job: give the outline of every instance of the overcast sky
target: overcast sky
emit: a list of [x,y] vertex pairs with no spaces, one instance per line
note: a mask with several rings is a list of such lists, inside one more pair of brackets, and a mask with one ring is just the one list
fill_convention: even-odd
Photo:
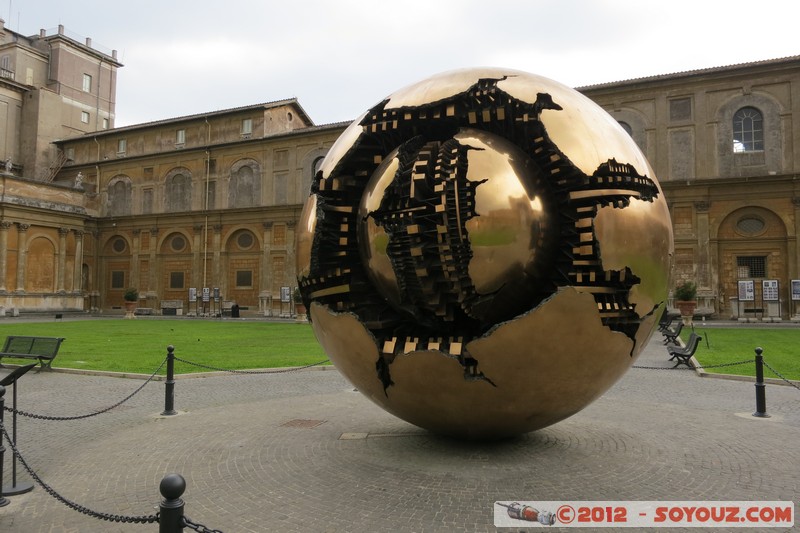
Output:
[[116,127],[296,97],[317,125],[351,120],[395,90],[442,71],[475,66],[498,66],[540,74],[574,87],[800,54],[797,26],[800,15],[800,1],[620,0],[401,0],[281,0],[173,0],[122,2],[106,0],[0,0],[0,14],[10,29],[29,36],[64,25],[70,36],[89,37],[99,49],[118,50],[118,58],[125,66],[118,71]]

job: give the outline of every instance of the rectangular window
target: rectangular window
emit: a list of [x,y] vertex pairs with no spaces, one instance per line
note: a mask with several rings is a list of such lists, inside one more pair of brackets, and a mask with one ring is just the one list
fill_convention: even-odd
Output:
[[83,74],[83,83],[82,88],[84,92],[91,92],[92,86],[92,76],[88,74]]
[[206,209],[210,210],[215,209],[216,187],[216,181],[209,181],[207,189],[207,202]]
[[111,289],[121,289],[125,288],[125,271],[111,271]]
[[142,214],[151,214],[153,207],[153,189],[143,189],[142,194]]
[[210,175],[214,175],[216,173],[217,169],[217,160],[215,159],[209,159],[208,162],[208,171]]
[[252,119],[248,118],[248,119],[242,119],[241,134],[244,136],[248,136],[252,134],[252,129],[253,123]]
[[102,125],[103,129],[108,129],[109,127],[109,119],[107,118],[103,118],[102,121]]
[[288,185],[288,175],[284,173],[274,175],[274,201],[275,205],[284,205],[288,203],[288,193],[287,189]]
[[126,153],[127,147],[127,140],[125,139],[119,139],[118,141],[117,154],[119,155],[123,155]]
[[737,259],[737,275],[739,279],[766,278],[766,256],[739,256]]
[[65,156],[67,161],[74,161],[75,155],[75,151],[74,147],[70,147],[65,149]]
[[84,111],[82,111],[81,114],[81,122],[87,124],[89,123],[90,119],[90,115],[88,112]]
[[692,116],[692,110],[691,99],[685,97],[683,98],[677,98],[669,101],[669,112],[671,121],[690,120]]
[[184,289],[184,272],[170,272],[170,289]]
[[236,288],[252,288],[252,282],[253,274],[251,270],[236,270]]
[[185,129],[178,129],[176,132],[176,145],[181,145],[185,144]]

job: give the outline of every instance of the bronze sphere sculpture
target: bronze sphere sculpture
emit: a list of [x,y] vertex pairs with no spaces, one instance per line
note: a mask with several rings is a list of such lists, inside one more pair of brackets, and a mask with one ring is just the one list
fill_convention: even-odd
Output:
[[666,300],[672,248],[672,231],[667,205],[652,169],[632,139],[612,117],[580,93],[544,77],[506,69],[480,68],[443,73],[395,92],[350,124],[330,150],[314,180],[297,230],[297,280],[316,335],[336,367],[367,397],[394,415],[431,431],[467,438],[500,438],[539,429],[573,415],[607,390],[631,365],[652,333]]

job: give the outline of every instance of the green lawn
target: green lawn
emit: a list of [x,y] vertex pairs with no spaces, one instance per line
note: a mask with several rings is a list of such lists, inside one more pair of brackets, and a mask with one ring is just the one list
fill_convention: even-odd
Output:
[[[189,361],[226,369],[253,369],[308,365],[328,359],[308,323],[255,322],[210,320],[108,319],[86,319],[86,320],[27,323],[20,322],[0,324],[0,341],[8,335],[52,336],[65,338],[53,363],[54,367],[142,373],[151,374],[166,357],[168,344],[174,346],[176,356]],[[175,373],[188,373],[208,371],[176,361]],[[3,359],[7,363],[28,363],[23,360]]]
[[[792,328],[748,328],[744,327],[722,328],[704,328],[696,326],[696,332],[703,337],[695,354],[696,359],[704,366],[708,366],[747,360],[754,360],[756,347],[762,347],[764,360],[787,379],[800,380],[800,329]],[[728,374],[755,376],[755,363],[745,365],[708,369],[706,372]],[[765,377],[778,377],[765,367],[764,372]],[[681,336],[685,343],[690,331],[683,329]]]

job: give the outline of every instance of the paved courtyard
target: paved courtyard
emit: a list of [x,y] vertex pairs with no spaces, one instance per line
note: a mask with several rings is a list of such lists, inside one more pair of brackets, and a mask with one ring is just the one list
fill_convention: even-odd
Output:
[[[178,416],[162,417],[165,382],[152,382],[121,407],[99,416],[65,422],[18,418],[18,442],[23,455],[45,481],[66,498],[102,513],[149,516],[157,511],[159,482],[166,473],[178,472],[187,478],[186,513],[193,521],[226,532],[360,532],[493,531],[493,502],[500,500],[786,500],[800,501],[800,390],[787,386],[767,386],[767,409],[772,419],[755,419],[754,385],[747,382],[699,377],[692,371],[631,369],[621,381],[584,411],[554,426],[507,441],[492,443],[460,442],[434,435],[392,417],[360,395],[333,368],[275,374],[223,375],[177,380],[175,399]],[[52,372],[27,374],[20,382],[18,408],[44,415],[77,415],[102,409],[124,398],[142,383],[136,380]],[[31,493],[9,497],[11,504],[0,509],[0,532],[156,532],[159,526],[104,522],[69,509],[37,486]],[[656,334],[636,365],[668,367],[666,352]],[[6,454],[5,482],[10,479],[10,453]],[[19,479],[30,479],[20,468]]]

